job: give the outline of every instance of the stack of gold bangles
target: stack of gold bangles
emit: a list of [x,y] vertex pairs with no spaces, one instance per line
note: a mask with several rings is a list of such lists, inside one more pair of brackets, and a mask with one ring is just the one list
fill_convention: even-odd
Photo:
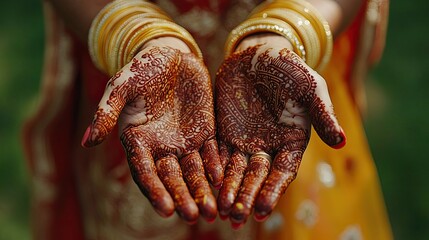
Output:
[[114,75],[118,71],[134,57],[145,43],[152,39],[156,38],[169,36],[176,37],[184,41],[195,55],[202,58],[202,54],[196,43],[188,31],[176,24],[157,6],[149,2],[142,0],[115,0],[104,7],[98,14],[93,21],[90,29],[88,43],[89,51],[93,62],[99,69],[110,75]]
[[326,65],[331,57],[333,40],[332,36],[328,23],[321,15],[311,4],[304,0],[274,0],[272,1],[267,1],[258,6],[250,15],[248,19],[235,28],[228,37],[225,48],[225,52],[226,56],[230,55],[235,49],[241,40],[250,34],[266,32],[272,32],[283,36],[291,42],[294,52],[300,56],[309,66],[318,71],[322,70]]

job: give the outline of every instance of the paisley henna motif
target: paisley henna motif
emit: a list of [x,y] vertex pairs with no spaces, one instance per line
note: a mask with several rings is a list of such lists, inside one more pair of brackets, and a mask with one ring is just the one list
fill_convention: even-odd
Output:
[[[216,102],[218,133],[221,149],[230,149],[242,155],[241,159],[250,159],[244,171],[243,166],[233,153],[226,168],[224,183],[219,194],[218,205],[221,215],[229,214],[236,227],[245,222],[253,207],[256,206],[255,216],[261,219],[269,214],[277,203],[279,198],[296,176],[303,153],[309,140],[311,123],[315,128],[320,136],[329,146],[341,145],[345,139],[344,135],[334,116],[324,80],[312,70],[297,56],[287,49],[274,49],[259,45],[231,55],[223,64],[217,74],[216,87]],[[251,157],[261,151],[275,157],[271,165],[269,160],[259,157]],[[220,160],[228,162],[228,151],[222,150]]]
[[219,160],[217,144],[215,140],[215,123],[213,105],[212,89],[208,73],[203,63],[191,54],[185,54],[168,47],[152,47],[141,52],[135,58],[110,80],[106,88],[106,92],[101,101],[88,135],[83,141],[85,146],[92,146],[102,142],[118,121],[119,129],[122,143],[127,154],[128,161],[133,178],[145,196],[149,199],[156,210],[163,216],[170,216],[175,209],[184,220],[191,223],[196,221],[199,214],[209,220],[213,220],[217,211],[214,197],[205,176],[204,167],[212,183],[219,185],[223,178],[222,167]]

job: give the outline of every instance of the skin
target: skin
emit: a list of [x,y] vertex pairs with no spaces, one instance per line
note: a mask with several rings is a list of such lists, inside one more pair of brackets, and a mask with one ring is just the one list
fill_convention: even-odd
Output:
[[216,102],[218,133],[220,141],[220,149],[227,149],[225,154],[221,154],[221,162],[227,162],[224,181],[218,197],[218,207],[220,214],[224,217],[229,215],[234,227],[238,227],[245,223],[254,208],[256,220],[263,220],[269,215],[289,185],[296,177],[300,163],[310,137],[311,124],[315,128],[318,134],[326,144],[335,148],[342,147],[345,143],[345,136],[335,117],[324,79],[309,67],[294,53],[286,48],[266,44],[250,47],[233,54],[225,60],[218,73],[216,81]]
[[[82,145],[92,147],[102,142],[117,123],[133,178],[143,193],[151,202],[155,210],[162,216],[170,216],[175,210],[187,223],[194,223],[200,214],[208,221],[214,220],[217,211],[215,199],[209,188],[209,183],[218,187],[222,182],[225,167],[225,178],[218,200],[221,216],[230,216],[234,227],[240,227],[254,209],[256,218],[262,220],[268,216],[289,184],[294,179],[309,137],[309,125],[313,124],[322,139],[330,146],[341,146],[345,141],[344,135],[334,117],[324,80],[289,51],[292,45],[285,39],[273,34],[251,35],[242,41],[233,55],[226,59],[218,74],[216,110],[220,114],[217,116],[219,148],[215,140],[215,124],[212,95],[209,77],[205,66],[191,54],[189,48],[181,40],[171,37],[153,39],[145,45],[132,61],[110,79],[92,122],[83,136]],[[86,43],[91,22],[99,11],[110,1],[106,0],[48,0],[60,14],[68,26],[82,41]],[[334,34],[340,33],[356,13],[361,0],[309,0],[327,19]],[[286,87],[286,91],[275,91],[271,86],[284,88],[288,81],[280,76],[267,78],[261,77],[269,72],[263,68],[264,63],[274,61],[279,74],[290,76],[296,89]],[[244,124],[242,116],[249,117],[258,116],[253,123]],[[253,124],[259,125],[265,135],[256,130]],[[235,113],[231,111],[233,106],[240,110]],[[270,155],[257,154],[261,150]],[[301,72],[300,77],[296,77],[295,71]],[[155,62],[159,69],[150,64]],[[229,79],[238,79],[234,83]]]
[[82,141],[82,146],[91,147],[101,143],[117,123],[133,179],[161,216],[168,217],[175,211],[187,222],[192,224],[197,220],[200,214],[208,221],[213,221],[217,214],[216,201],[209,186],[209,181],[215,186],[220,185],[223,175],[222,169],[219,161],[217,144],[215,140],[215,123],[213,107],[212,89],[208,73],[202,62],[190,53],[185,53],[170,47],[149,46],[142,51],[108,82],[105,93],[95,114],[93,122],[88,128]]
[[[216,83],[216,104],[218,133],[221,162],[226,166],[224,182],[218,196],[218,207],[221,218],[229,218],[234,229],[242,227],[253,210],[255,220],[262,221],[267,219],[290,184],[295,178],[310,136],[310,126],[313,125],[319,136],[328,145],[334,148],[340,148],[345,145],[346,137],[335,117],[325,81],[320,75],[309,67],[293,52],[291,43],[286,39],[270,33],[247,36],[237,47],[235,52],[225,60],[217,74]],[[362,1],[309,0],[327,20],[334,35],[338,35],[354,17]]]

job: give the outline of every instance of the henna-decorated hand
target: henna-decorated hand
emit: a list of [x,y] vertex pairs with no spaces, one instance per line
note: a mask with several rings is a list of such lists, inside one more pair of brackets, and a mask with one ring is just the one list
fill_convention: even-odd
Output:
[[208,73],[203,63],[192,54],[184,53],[169,47],[152,46],[144,49],[127,65],[113,77],[109,81],[94,117],[93,123],[89,126],[82,141],[83,146],[90,147],[101,143],[111,131],[117,121],[123,146],[126,152],[130,169],[134,180],[159,214],[165,217],[170,216],[175,210],[186,221],[190,223],[195,222],[200,214],[209,221],[214,220],[217,213],[216,201],[212,193],[205,175],[205,171],[211,183],[216,186],[220,185],[223,178],[223,174],[219,158],[217,144],[215,140],[215,123],[213,105],[212,89]]
[[221,217],[225,218],[229,216],[233,226],[237,228],[244,224],[254,208],[254,219],[261,221],[267,218],[289,185],[295,178],[304,152],[309,141],[311,125],[315,128],[318,134],[325,143],[335,148],[341,148],[345,143],[345,136],[334,115],[326,84],[323,78],[309,67],[294,53],[286,48],[277,46],[273,44],[266,44],[247,48],[242,51],[236,52],[226,59],[218,72],[216,82],[216,104],[219,145],[221,162],[226,167],[225,178],[218,197],[218,207]]

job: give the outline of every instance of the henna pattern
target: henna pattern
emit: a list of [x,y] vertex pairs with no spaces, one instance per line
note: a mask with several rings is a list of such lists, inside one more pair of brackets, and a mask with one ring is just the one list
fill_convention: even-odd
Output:
[[239,190],[240,184],[244,176],[245,171],[247,166],[246,156],[242,153],[238,151],[231,155],[231,160],[226,168],[224,182],[220,190],[218,198],[218,207],[221,218],[226,218],[230,211],[232,205],[233,205],[236,196]]
[[242,185],[238,194],[231,212],[231,220],[234,222],[245,222],[247,217],[251,213],[251,209],[254,205],[255,197],[261,189],[264,182],[268,174],[270,166],[269,160],[263,157],[253,156],[251,158],[243,180]]
[[[337,122],[332,109],[327,107],[320,94],[328,94],[320,83],[324,80],[312,70],[295,54],[287,49],[272,49],[262,45],[246,49],[230,56],[223,64],[217,74],[216,85],[216,103],[218,134],[222,149],[230,148],[249,156],[261,151],[275,157],[268,175],[269,164],[262,164],[261,159],[256,160],[251,157],[242,179],[237,173],[235,165],[240,163],[232,157],[226,169],[224,184],[219,194],[218,203],[221,214],[229,214],[234,223],[244,223],[256,203],[256,209],[255,216],[261,219],[269,214],[277,203],[279,198],[296,175],[301,161],[302,155],[308,143],[310,135],[310,123],[314,126],[320,137],[330,146],[334,146],[344,141],[344,136]],[[228,154],[224,149],[221,158],[228,158]],[[231,195],[236,200],[233,206],[231,202]],[[235,185],[241,184],[239,191]],[[259,166],[256,172],[255,164]]]
[[297,174],[300,163],[303,155],[303,151],[295,151],[291,152],[285,151],[281,151],[281,153],[277,155],[275,160],[273,161],[271,170],[270,174],[265,182],[263,187],[255,202],[255,218],[258,220],[264,220],[272,211],[274,206],[276,206],[280,198],[285,192],[287,188],[290,184],[295,178]]
[[[282,63],[281,59],[270,59],[268,53],[264,53],[258,58],[258,62],[253,67],[252,60],[259,48],[253,47],[233,56],[226,61],[218,73],[217,78],[216,94],[217,98],[216,102],[217,110],[218,133],[220,138],[243,152],[250,153],[255,153],[262,150],[273,153],[285,143],[289,143],[293,145],[300,146],[304,145],[308,140],[309,130],[279,123],[284,106],[289,93],[285,87],[284,81],[280,74],[279,78],[271,72],[275,68],[279,69],[278,63]],[[294,86],[300,84],[295,82]]]
[[[107,85],[105,94],[96,113],[86,146],[96,145],[102,141],[110,132],[118,120],[121,141],[125,150],[133,178],[143,192],[149,199],[157,211],[163,216],[169,216],[175,208],[181,217],[189,222],[194,222],[199,213],[194,209],[197,203],[201,215],[211,221],[216,215],[216,205],[205,175],[204,166],[213,183],[219,184],[223,177],[222,169],[218,155],[217,145],[214,141],[215,135],[215,120],[214,116],[212,90],[208,73],[203,63],[192,54],[185,54],[168,47],[152,47],[141,52],[126,66],[111,79]],[[190,161],[182,160],[191,155],[193,156]],[[185,197],[184,192],[193,197]],[[200,158],[200,149],[204,158]]]

